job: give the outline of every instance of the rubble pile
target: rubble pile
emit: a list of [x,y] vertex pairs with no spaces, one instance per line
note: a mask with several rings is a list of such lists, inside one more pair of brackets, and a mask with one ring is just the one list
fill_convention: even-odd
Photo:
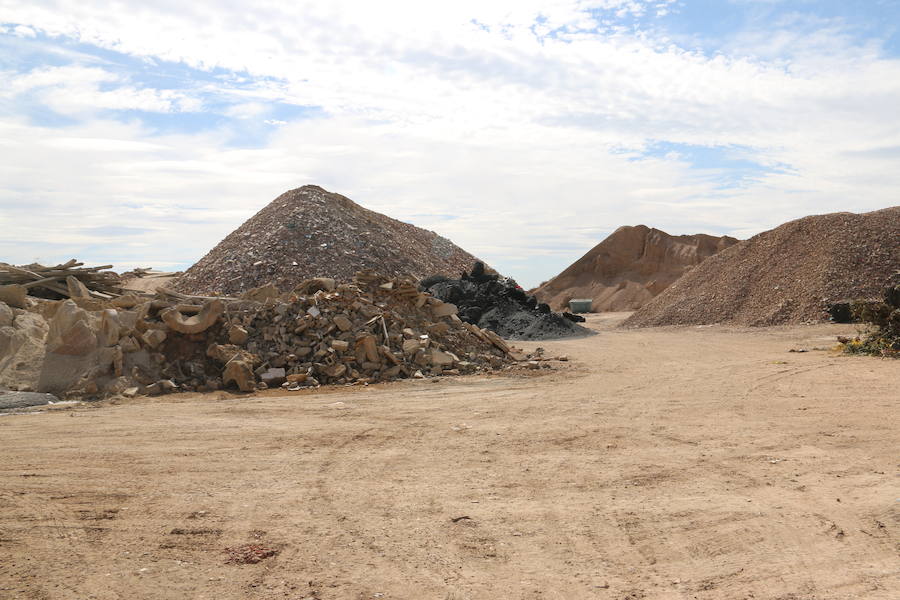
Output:
[[846,339],[838,338],[848,353],[860,353],[887,357],[900,358],[900,271],[893,275],[884,291],[883,298],[879,301],[867,301],[863,300],[852,302],[850,310],[853,320],[871,325],[872,329],[864,338]]
[[110,270],[112,265],[85,267],[83,263],[73,259],[65,263],[50,267],[37,264],[16,266],[0,262],[0,300],[11,306],[24,308],[26,295],[55,299],[62,298],[92,298],[104,300],[120,295],[122,291],[120,277]]
[[153,297],[128,294],[108,301],[98,308],[92,299],[45,300],[29,298],[27,310],[0,303],[0,388],[46,392],[69,397],[153,395],[176,391],[209,391],[231,387],[245,392],[277,386],[293,389],[328,384],[368,383],[398,379],[460,374],[503,368],[524,357],[518,355],[495,333],[460,320],[455,306],[419,291],[413,279],[388,278],[369,271],[358,273],[353,283],[339,285],[331,277],[307,280],[287,294],[270,285],[251,290],[237,298],[192,297],[162,289]]
[[482,263],[476,263],[471,273],[464,273],[460,279],[451,279],[441,276],[433,276],[421,281],[420,286],[438,299],[452,303],[459,307],[459,316],[464,322],[495,332],[504,338],[515,340],[541,340],[591,334],[591,331],[577,324],[585,319],[572,313],[553,313],[547,304],[538,302],[534,296],[530,296],[512,280],[487,271]]
[[729,323],[738,325],[759,326],[820,322],[828,319],[827,308],[837,302],[856,298],[877,299],[900,261],[900,206],[861,214],[839,213],[810,216],[789,222],[725,249],[703,261],[650,301],[623,323],[624,327]]
[[310,184],[284,193],[230,234],[179,278],[173,289],[190,294],[237,294],[272,282],[280,291],[290,291],[297,282],[323,275],[341,281],[349,281],[357,271],[371,269],[392,277],[407,276],[421,277],[429,274],[458,275],[477,259],[438,234],[366,209],[347,198]]

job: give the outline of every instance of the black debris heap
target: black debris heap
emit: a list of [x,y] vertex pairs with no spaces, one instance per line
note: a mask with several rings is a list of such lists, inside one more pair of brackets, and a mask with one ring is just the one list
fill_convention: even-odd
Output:
[[445,302],[455,304],[459,310],[458,316],[464,321],[482,328],[488,328],[504,338],[514,340],[543,340],[592,334],[590,330],[578,325],[585,318],[569,313],[553,313],[547,304],[538,302],[534,296],[530,296],[513,280],[486,271],[482,263],[476,262],[471,273],[463,273],[460,279],[451,279],[441,276],[433,276],[420,281],[420,288]]

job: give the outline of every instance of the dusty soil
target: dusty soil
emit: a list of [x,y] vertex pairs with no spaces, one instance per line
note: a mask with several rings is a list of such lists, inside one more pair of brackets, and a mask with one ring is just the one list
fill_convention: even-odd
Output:
[[[0,598],[102,599],[137,598],[245,599],[482,598],[888,599],[900,597],[900,512],[897,476],[899,362],[818,351],[788,353],[791,348],[827,347],[853,327],[830,325],[752,330],[721,327],[674,329],[609,330],[617,319],[593,314],[588,325],[605,331],[594,337],[539,343],[550,352],[569,354],[568,368],[536,375],[453,378],[257,397],[181,396],[0,416],[4,460],[0,469]],[[235,557],[254,557],[256,564],[235,564]]]

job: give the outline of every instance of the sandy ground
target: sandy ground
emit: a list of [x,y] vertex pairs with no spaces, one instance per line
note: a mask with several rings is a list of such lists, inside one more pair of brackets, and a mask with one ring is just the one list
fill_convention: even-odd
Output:
[[[593,316],[589,324],[604,331],[587,339],[540,344],[572,359],[565,368],[535,376],[469,377],[255,397],[216,395],[146,399],[0,417],[0,598],[131,599],[369,599],[641,599],[895,599],[900,597],[899,362],[816,351],[789,354],[791,348],[829,347],[844,325],[742,330],[721,327],[608,331],[615,318]],[[226,548],[255,543],[279,552],[256,564],[228,564]]]

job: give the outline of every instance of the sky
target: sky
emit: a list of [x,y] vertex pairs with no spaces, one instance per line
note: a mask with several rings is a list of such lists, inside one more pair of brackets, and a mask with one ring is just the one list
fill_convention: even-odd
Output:
[[314,183],[374,210],[441,234],[529,288],[555,275],[620,226],[644,224],[675,234],[706,233],[744,238],[805,215],[842,211],[862,212],[900,205],[900,0],[502,0],[262,1],[0,0],[0,263],[63,262],[70,258],[127,268],[185,269],[280,193]]

